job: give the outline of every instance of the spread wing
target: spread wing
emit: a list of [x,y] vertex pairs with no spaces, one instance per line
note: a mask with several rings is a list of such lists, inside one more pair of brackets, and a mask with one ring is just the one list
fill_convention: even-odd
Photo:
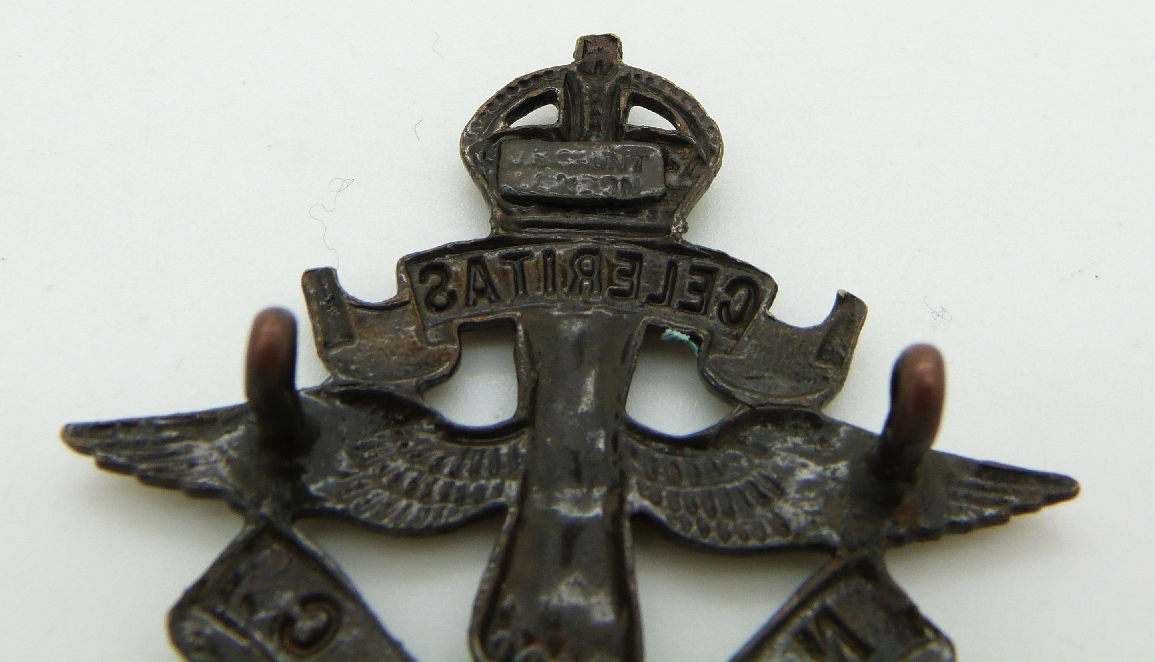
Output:
[[[345,427],[362,427],[373,432],[363,435],[331,435],[312,455],[319,459],[314,470],[306,474],[303,479],[317,511],[343,515],[368,525],[400,533],[433,533],[467,522],[508,504],[516,494],[522,471],[526,427],[517,424],[486,428],[469,428],[453,425],[430,409],[398,406],[387,411],[372,411],[372,421],[346,422]],[[355,406],[358,397],[348,403]]]
[[[841,538],[826,517],[826,502],[846,494],[849,465],[846,449],[854,447],[837,436],[846,433],[831,425],[832,421],[804,409],[753,410],[689,438],[676,439],[630,424],[625,431],[630,443],[632,509],[658,520],[676,535],[707,546],[734,549],[756,549],[799,545],[837,547]],[[826,452],[814,452],[819,441],[825,442]]]
[[1037,511],[1046,506],[1071,499],[1078,495],[1079,485],[1075,480],[1064,475],[1028,470],[991,462],[978,461],[951,454],[931,451],[923,461],[919,481],[907,498],[908,507],[899,509],[886,523],[886,536],[893,545],[916,540],[936,539],[946,534],[963,533],[979,528],[1006,523],[1013,516]]
[[301,392],[304,411],[317,424],[321,434],[303,464],[308,468],[298,483],[285,479],[282,463],[258,442],[257,425],[248,405],[178,415],[65,426],[62,435],[66,443],[79,452],[93,456],[100,467],[135,476],[145,484],[185,491],[191,495],[223,498],[242,513],[254,510],[276,490],[292,495],[297,514],[337,514],[369,525],[401,532],[440,531],[503,506],[519,479],[524,435],[515,427],[474,429],[454,425],[423,404],[387,393],[342,391],[319,388]]
[[881,498],[871,460],[879,437],[805,409],[765,408],[751,410],[690,438],[667,437],[632,423],[623,431],[630,445],[632,510],[656,519],[673,533],[693,542],[716,548],[742,550],[789,547],[836,548],[865,541],[884,531],[890,544],[926,539],[1005,522],[1012,516],[1074,497],[1078,483],[1067,477],[978,462],[934,451],[927,454],[917,484],[899,503]]
[[136,476],[143,484],[185,491],[194,496],[219,497],[238,507],[243,503],[243,487],[234,475],[240,465],[239,454],[248,442],[255,424],[247,405],[242,405],[193,413],[105,422],[69,424],[62,431],[62,439],[75,451],[93,456],[98,466],[107,470]]

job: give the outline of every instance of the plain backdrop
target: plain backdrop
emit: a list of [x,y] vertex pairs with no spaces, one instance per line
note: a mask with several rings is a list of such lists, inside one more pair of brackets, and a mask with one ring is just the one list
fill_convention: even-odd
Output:
[[[265,306],[281,305],[305,316],[298,278],[304,269],[332,264],[353,296],[378,301],[395,293],[395,261],[408,253],[488,233],[487,211],[458,158],[458,134],[477,107],[511,78],[569,61],[578,35],[611,31],[623,37],[626,63],[664,75],[696,96],[721,127],[726,146],[723,170],[691,217],[687,240],[724,250],[772,274],[781,288],[773,313],[797,326],[820,322],[842,288],[862,297],[871,308],[846,388],[827,413],[875,431],[885,418],[890,365],[905,345],[934,342],[948,358],[948,402],[938,449],[1076,476],[1084,488],[1078,500],[992,529],[888,552],[892,574],[968,660],[1150,659],[1155,640],[1153,373],[1155,366],[1155,130],[1155,5],[1144,2],[694,3],[588,0],[574,3],[270,2],[0,2],[0,595],[0,660],[174,661],[163,624],[167,610],[237,533],[241,519],[219,503],[193,500],[97,470],[58,441],[62,423],[199,410],[242,401],[241,363],[250,320]],[[648,659],[659,662],[726,661],[823,559],[813,554],[722,556],[686,548],[637,522],[637,566]],[[343,565],[391,631],[423,662],[466,661],[465,634],[474,593],[498,525],[493,519],[435,538],[400,540],[325,521],[302,526]],[[688,432],[716,421],[726,410],[700,383],[686,348],[655,340],[647,347],[628,406],[633,416],[670,432]],[[459,422],[495,423],[514,408],[510,337],[491,332],[468,338],[461,373],[429,399]],[[306,325],[302,326],[299,385],[324,380]]]

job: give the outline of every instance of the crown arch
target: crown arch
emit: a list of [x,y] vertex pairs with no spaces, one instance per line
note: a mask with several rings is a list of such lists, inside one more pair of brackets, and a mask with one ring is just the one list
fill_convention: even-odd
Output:
[[[514,79],[482,105],[469,122],[461,136],[461,155],[466,167],[488,202],[495,234],[521,234],[592,231],[639,237],[679,237],[686,230],[686,217],[720,169],[723,147],[719,128],[691,95],[663,77],[622,63],[620,40],[611,34],[580,37],[571,65],[548,68]],[[629,111],[636,106],[646,108],[669,121],[674,130],[628,124]],[[548,104],[558,107],[558,119],[550,125],[513,126],[519,119]]]

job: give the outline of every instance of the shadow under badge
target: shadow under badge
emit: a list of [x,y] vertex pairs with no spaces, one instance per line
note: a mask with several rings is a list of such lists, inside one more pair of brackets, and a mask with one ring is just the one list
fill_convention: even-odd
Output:
[[[844,383],[867,308],[857,297],[841,291],[827,320],[811,329],[788,326],[768,313],[778,288],[770,276],[724,253],[685,242],[686,217],[721,167],[722,144],[718,128],[692,96],[659,76],[625,65],[615,35],[579,38],[574,63],[532,73],[511,82],[477,110],[461,137],[461,158],[491,207],[492,235],[407,256],[398,265],[398,296],[381,303],[360,302],[343,292],[332,268],[307,271],[303,284],[318,353],[332,377],[318,388],[295,388],[296,323],[286,310],[267,309],[254,322],[247,358],[246,405],[190,414],[65,426],[63,440],[107,469],[134,475],[147,484],[223,499],[246,518],[241,534],[169,614],[172,640],[189,661],[412,660],[386,632],[335,564],[293,527],[299,517],[338,517],[397,535],[429,535],[499,512],[506,518],[476,598],[467,644],[476,662],[602,662],[643,659],[630,518],[644,515],[676,538],[716,551],[826,550],[833,556],[734,658],[735,662],[851,660],[953,661],[953,646],[919,611],[886,572],[883,553],[893,546],[1004,523],[1011,517],[1077,496],[1074,479],[933,452],[946,387],[942,357],[932,346],[913,346],[894,365],[890,415],[879,435],[830,418],[820,411]],[[677,438],[646,428],[626,415],[625,404],[642,337],[650,329],[675,331],[696,343],[701,378],[734,408],[723,421],[697,434]],[[459,361],[461,328],[515,325],[519,404],[511,421],[483,429],[453,424],[423,402],[424,392],[452,375]],[[669,122],[670,129],[631,125],[633,107],[649,109]],[[545,126],[517,122],[549,104],[558,107],[557,120]]]

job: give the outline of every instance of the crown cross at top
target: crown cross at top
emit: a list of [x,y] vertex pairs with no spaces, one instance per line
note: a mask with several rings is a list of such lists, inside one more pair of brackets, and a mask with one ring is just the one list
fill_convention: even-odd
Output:
[[622,140],[621,121],[622,113],[621,92],[623,87],[621,78],[622,52],[620,39],[613,35],[598,35],[579,38],[574,54],[575,70],[566,73],[565,84],[567,102],[562,122],[570,140],[601,141]]
[[[683,234],[687,215],[713,179],[721,164],[722,142],[718,128],[692,96],[663,77],[623,64],[621,42],[615,35],[592,35],[579,38],[571,65],[540,70],[512,81],[478,110],[461,136],[462,159],[489,203],[494,231],[504,234],[568,231],[658,237]],[[660,115],[672,125],[672,130],[629,124],[629,112],[639,106]],[[516,122],[535,110],[552,104],[558,108],[558,120],[551,125],[515,126]]]

